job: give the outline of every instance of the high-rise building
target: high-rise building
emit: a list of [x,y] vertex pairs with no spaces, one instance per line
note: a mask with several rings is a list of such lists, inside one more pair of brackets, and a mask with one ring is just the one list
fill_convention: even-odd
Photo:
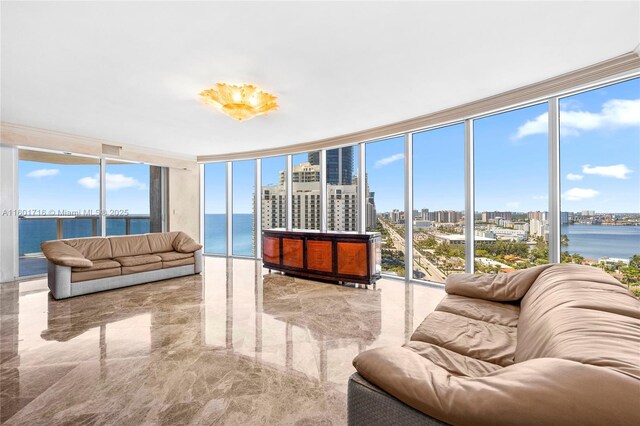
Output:
[[262,227],[265,229],[280,228],[286,228],[286,186],[278,184],[280,185],[271,185],[262,187]]
[[512,212],[503,212],[495,211],[491,212],[483,211],[482,214],[482,222],[488,222],[488,221],[493,219],[500,218],[508,220],[512,220]]
[[[291,196],[292,208],[292,228],[297,229],[320,229],[321,218],[320,213],[321,198],[320,189],[320,164],[314,164],[310,161],[294,166],[292,170],[292,192]],[[358,181],[351,176],[349,184],[335,184],[327,185],[327,228],[336,231],[356,231],[358,227]],[[266,229],[280,227],[286,227],[286,198],[285,171],[280,171],[280,184],[262,187],[262,226]],[[371,223],[375,224],[375,206],[372,192],[367,199],[367,227],[372,215],[373,219]]]
[[532,212],[528,212],[528,219],[530,220],[537,219],[535,220],[546,221],[547,219],[548,213],[545,211],[530,211]]
[[[351,185],[353,182],[354,150],[352,145],[348,147],[346,147],[327,150],[326,155],[326,165],[327,185]],[[316,151],[308,154],[308,160],[311,165],[320,165],[320,151]]]

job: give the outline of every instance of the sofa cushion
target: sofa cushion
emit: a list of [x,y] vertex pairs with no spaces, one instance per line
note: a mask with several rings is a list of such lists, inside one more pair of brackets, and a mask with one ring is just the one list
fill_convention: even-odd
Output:
[[169,268],[173,267],[180,266],[195,264],[195,258],[192,256],[188,258],[179,259],[165,262],[163,262],[163,268]]
[[92,261],[84,257],[79,251],[61,241],[48,241],[41,244],[41,249],[46,258],[53,263],[57,265],[73,267],[92,267]]
[[156,262],[154,263],[150,263],[131,266],[122,266],[122,275],[144,272],[162,269],[162,262]]
[[131,235],[127,236],[121,236],[109,237],[108,239],[111,245],[111,249],[113,254],[112,258],[116,258],[128,256],[133,256],[146,254],[150,254],[151,252],[147,236],[145,235]]
[[73,267],[71,272],[86,272],[90,271],[106,269],[114,268],[118,268],[122,265],[115,260],[107,259],[103,259],[101,260],[96,260],[92,262],[92,266],[88,267]]
[[89,238],[84,238],[61,240],[66,244],[80,252],[86,258],[90,260],[109,259],[113,257],[113,255],[109,241],[105,238],[99,237],[91,237]]
[[169,251],[171,252],[161,253],[153,253],[160,257],[164,262],[177,260],[182,259],[193,258],[195,254],[191,253],[183,253],[175,251]]
[[71,272],[71,281],[72,283],[103,278],[106,278],[121,275],[121,267],[116,268],[102,269],[98,270],[94,270],[83,272]]
[[522,301],[518,332],[518,342],[515,358],[517,362],[546,357],[561,358],[587,364],[610,368],[640,379],[640,303],[623,285],[606,273],[590,266],[572,265],[559,265],[541,274]]
[[435,311],[426,318],[415,331],[411,337],[411,341],[420,341],[437,345],[463,355],[502,366],[507,366],[513,364],[517,337],[516,328],[491,323],[445,312]]
[[186,253],[192,253],[198,250],[202,249],[202,245],[197,243],[188,235],[180,230],[176,236],[173,242],[173,247],[175,251]]
[[178,232],[165,232],[163,233],[154,233],[146,234],[152,254],[153,253],[169,252],[174,250],[172,243],[176,236],[177,236]]
[[154,263],[163,261],[158,255],[146,254],[147,255],[142,255],[119,257],[114,258],[116,261],[123,266],[135,266]]
[[472,358],[433,344],[417,341],[410,341],[402,347],[410,350],[427,359],[439,367],[456,376],[481,377],[503,368],[495,364]]
[[553,265],[549,264],[508,273],[488,274],[452,274],[447,277],[445,283],[445,291],[450,294],[501,302],[517,301],[522,298],[539,275],[545,270]]
[[520,309],[517,304],[495,302],[455,295],[447,295],[439,304],[435,310],[459,315],[470,318],[495,324],[513,327],[517,326]]

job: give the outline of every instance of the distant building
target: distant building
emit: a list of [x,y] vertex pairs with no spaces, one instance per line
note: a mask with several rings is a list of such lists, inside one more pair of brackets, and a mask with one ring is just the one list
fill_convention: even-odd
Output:
[[548,212],[544,211],[545,212],[538,211],[534,211],[536,212],[528,212],[528,219],[531,220],[535,219],[536,220],[544,221],[548,220]]
[[569,212],[561,212],[560,215],[560,223],[563,224],[568,224],[569,222]]
[[[327,184],[332,185],[350,185],[353,183],[354,171],[354,146],[345,147],[327,150],[326,155],[326,166]],[[316,151],[308,154],[308,160],[311,165],[320,165],[320,152]]]
[[[292,228],[297,229],[320,229],[321,218],[320,213],[321,198],[320,189],[320,166],[306,162],[292,167],[292,192],[291,196],[292,208]],[[344,185],[327,185],[327,229],[338,231],[356,231],[358,227],[358,184],[351,179],[352,184]],[[262,225],[264,229],[286,227],[286,200],[285,171],[280,171],[280,185],[262,186]]]
[[548,236],[549,230],[549,224],[547,220],[532,219],[529,223],[530,227],[529,231],[532,236],[537,237],[543,237],[544,239],[546,233]]
[[417,229],[426,229],[430,228],[433,222],[426,220],[418,220],[414,221],[414,227]]
[[488,222],[497,218],[505,219],[511,221],[512,219],[512,212],[503,212],[495,211],[491,212],[483,211],[481,216],[482,220],[482,222]]
[[605,265],[612,266],[617,266],[618,264],[622,264],[623,266],[628,267],[630,263],[630,259],[626,258],[603,257],[598,259],[598,263],[604,263]]
[[279,228],[286,228],[286,189],[284,185],[271,185],[262,187],[262,229]]
[[501,240],[505,240],[519,242],[526,241],[528,237],[527,231],[521,230],[512,229],[496,228],[492,228],[491,231],[496,239]]

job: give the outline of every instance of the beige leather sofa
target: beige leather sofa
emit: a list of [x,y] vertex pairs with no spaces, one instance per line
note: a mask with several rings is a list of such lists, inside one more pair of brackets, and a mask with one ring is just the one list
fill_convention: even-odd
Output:
[[546,265],[508,274],[484,275],[461,274],[448,276],[445,287],[447,296],[415,331],[409,343],[401,347],[383,347],[361,353],[353,361],[358,372],[350,379],[348,401],[350,425],[402,424],[513,425],[534,424],[625,425],[640,424],[640,302],[620,282],[594,267],[574,265]]
[[199,273],[202,271],[202,246],[183,232],[168,232],[138,235],[82,238],[48,241],[41,244],[42,251],[48,260],[48,284],[54,298],[59,299],[111,289]]

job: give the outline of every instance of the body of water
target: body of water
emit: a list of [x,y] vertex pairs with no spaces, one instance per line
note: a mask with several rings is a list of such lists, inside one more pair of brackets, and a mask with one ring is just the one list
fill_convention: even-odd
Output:
[[[254,214],[233,214],[233,255],[242,256],[254,256]],[[216,254],[226,254],[226,214],[205,214],[205,238],[204,249],[205,253]]]
[[[35,220],[19,220],[19,255],[41,252],[40,245],[42,241],[55,240],[57,237],[57,223],[56,219],[39,219]],[[93,219],[63,219],[62,224],[63,238],[77,238],[94,236],[93,229],[94,231]],[[122,218],[108,218],[106,223],[107,227],[107,235],[125,235],[126,229],[126,220]],[[140,234],[150,232],[150,219],[142,218],[140,219],[130,219],[130,234]],[[101,235],[100,221],[96,220],[95,231],[95,235]]]
[[640,226],[619,226],[597,225],[584,225],[578,224],[574,225],[562,225],[560,233],[568,235],[570,245],[561,247],[561,251],[567,251],[572,254],[579,254],[585,258],[596,259],[603,257],[628,258],[636,254],[640,254]]

